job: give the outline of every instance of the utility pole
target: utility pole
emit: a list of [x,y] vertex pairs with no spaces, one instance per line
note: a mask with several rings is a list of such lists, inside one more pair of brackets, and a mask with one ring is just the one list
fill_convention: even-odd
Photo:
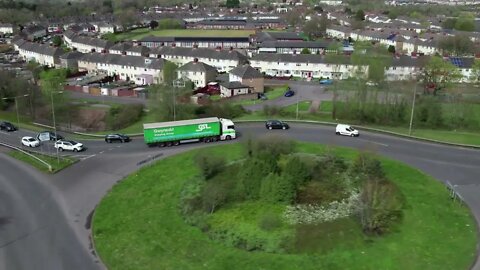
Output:
[[[59,92],[51,91],[51,100],[52,112],[53,122],[55,137],[55,144],[58,140],[57,131],[55,115],[54,105],[53,94],[60,94],[64,92],[62,91],[57,91]],[[57,161],[58,165],[60,162],[59,155],[59,151],[57,147],[55,147],[56,151]]]
[[416,98],[417,87],[417,83],[415,80],[414,84],[415,83],[414,89],[413,100],[411,113],[409,127],[409,136],[411,136],[412,130],[413,121],[414,113]]

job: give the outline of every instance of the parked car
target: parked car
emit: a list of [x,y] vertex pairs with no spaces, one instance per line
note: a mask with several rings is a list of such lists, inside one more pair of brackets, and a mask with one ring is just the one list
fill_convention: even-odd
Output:
[[63,140],[64,138],[61,134],[50,131],[42,131],[44,132],[40,132],[37,136],[37,139],[40,141],[52,141]]
[[125,142],[129,142],[132,140],[129,137],[129,136],[122,134],[109,134],[105,136],[105,142],[110,143],[115,142],[115,141],[123,143]]
[[284,129],[289,129],[289,125],[285,122],[278,120],[268,120],[265,125],[267,129],[271,130],[274,129],[281,129],[286,130]]
[[289,89],[285,92],[284,96],[287,97],[291,97],[295,95],[295,92],[293,90]]
[[325,85],[329,85],[333,84],[333,80],[329,79],[323,79],[319,81],[319,83]]
[[84,150],[84,148],[83,144],[73,141],[67,141],[59,140],[55,142],[54,147],[61,151],[67,150],[68,151],[78,152]]
[[22,145],[29,147],[38,147],[40,145],[40,141],[38,139],[28,136],[24,136],[26,137],[22,137],[21,141]]
[[257,96],[258,99],[264,100],[268,100],[268,97],[263,93],[258,93]]
[[358,137],[359,135],[359,131],[354,128],[348,125],[340,124],[339,123],[336,127],[336,134],[339,135],[343,135],[347,136]]
[[18,128],[14,126],[14,125],[9,122],[6,121],[0,122],[0,130],[3,130],[8,132],[12,131],[16,131],[17,129]]

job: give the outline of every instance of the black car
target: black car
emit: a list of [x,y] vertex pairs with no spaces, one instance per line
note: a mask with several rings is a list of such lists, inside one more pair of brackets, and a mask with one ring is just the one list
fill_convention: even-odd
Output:
[[109,134],[105,136],[105,142],[110,143],[115,142],[115,141],[123,143],[124,142],[129,142],[131,140],[127,135],[119,134]]
[[285,122],[278,120],[268,120],[265,125],[267,129],[289,129],[289,125]]
[[37,136],[37,139],[40,141],[54,141],[63,140],[64,138],[61,134],[50,131],[42,131],[44,132],[40,132]]
[[4,122],[0,122],[0,130],[8,131],[8,132],[12,131],[16,131],[17,129],[14,125],[9,122],[3,121]]

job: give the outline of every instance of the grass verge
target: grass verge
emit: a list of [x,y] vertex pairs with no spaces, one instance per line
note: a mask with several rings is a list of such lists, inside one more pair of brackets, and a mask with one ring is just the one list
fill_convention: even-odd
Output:
[[247,30],[206,30],[184,29],[152,30],[148,28],[143,28],[141,29],[136,29],[128,32],[110,35],[107,35],[106,39],[107,38],[111,40],[113,39],[117,41],[124,40],[137,40],[150,35],[154,36],[175,37],[247,37],[250,35],[255,33],[255,31]]
[[43,160],[52,166],[52,171],[49,171],[47,166],[35,159],[19,151],[11,151],[7,154],[12,157],[16,159],[24,162],[36,168],[41,171],[49,173],[55,173],[75,163],[77,161],[74,159],[65,157],[61,157],[59,163],[56,157],[49,156],[35,153],[31,153],[35,156]]
[[[446,188],[440,183],[425,174],[402,163],[387,159],[381,159],[388,178],[395,182],[405,197],[407,206],[404,212],[404,219],[395,232],[371,241],[366,241],[343,234],[330,235],[329,245],[336,246],[322,253],[310,254],[275,254],[263,252],[250,252],[228,247],[213,241],[198,228],[186,225],[178,210],[180,191],[187,180],[199,173],[193,162],[197,150],[178,155],[161,161],[151,166],[143,168],[115,186],[97,208],[93,222],[93,236],[97,250],[109,269],[289,269],[425,269],[467,269],[475,258],[477,237],[476,225],[468,209],[464,206],[450,200]],[[210,148],[205,150],[217,155],[228,153],[227,158],[232,161],[242,156],[242,147],[238,144]],[[298,143],[298,152],[319,153],[326,151],[327,146],[315,144]],[[336,153],[347,158],[353,158],[358,151],[344,148],[334,148]],[[348,241],[346,245],[341,245],[343,236]],[[221,222],[235,222],[234,217]]]

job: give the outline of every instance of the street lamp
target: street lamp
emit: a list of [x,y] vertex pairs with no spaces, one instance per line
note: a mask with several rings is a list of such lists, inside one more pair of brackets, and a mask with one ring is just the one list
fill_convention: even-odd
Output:
[[26,94],[24,95],[12,97],[6,97],[1,99],[3,100],[14,99],[16,113],[17,121],[17,128],[20,124],[19,117],[18,107],[18,104],[17,100],[18,98],[27,97],[30,95],[28,94]]
[[[54,110],[54,106],[53,95],[56,94],[61,94],[64,92],[62,91],[51,91],[51,102],[52,110],[53,124],[55,136],[55,142],[59,141],[58,140],[56,124],[55,114]],[[57,163],[61,162],[60,161],[59,156],[59,151],[57,147],[55,147],[56,149]]]

